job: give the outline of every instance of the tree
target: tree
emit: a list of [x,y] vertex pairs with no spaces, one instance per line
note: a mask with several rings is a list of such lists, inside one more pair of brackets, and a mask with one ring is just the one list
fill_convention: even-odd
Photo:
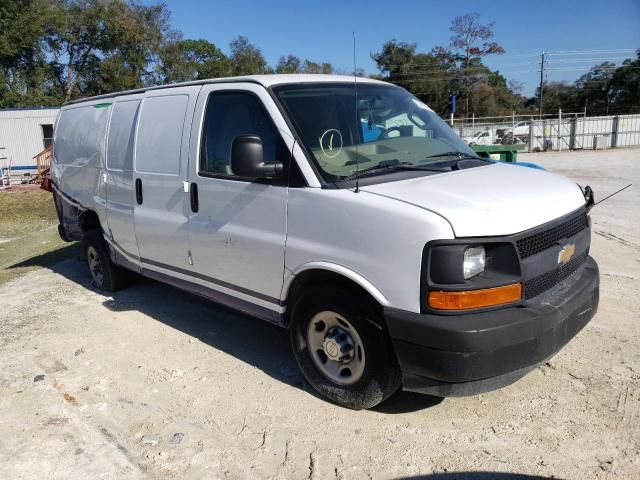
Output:
[[399,42],[394,39],[384,44],[381,52],[370,55],[382,73],[386,74],[386,80],[390,81],[405,88],[429,105],[437,112],[443,115],[449,111],[449,93],[452,89],[451,84],[454,78],[451,68],[456,66],[448,63],[450,59],[444,50],[438,50],[429,54],[417,53],[417,47],[416,43]]
[[[543,113],[558,113],[559,109],[569,112],[574,112],[580,109],[577,105],[577,100],[578,92],[576,86],[565,82],[547,82],[543,83],[544,95]],[[535,97],[531,98],[527,105],[535,109],[539,107],[538,101],[539,97],[539,86],[536,90]]]
[[449,29],[455,34],[449,39],[453,48],[462,52],[463,58],[467,62],[472,58],[483,57],[492,54],[502,54],[506,51],[496,42],[488,42],[493,36],[493,22],[488,25],[483,25],[478,22],[480,14],[476,12],[472,12],[464,15],[455,17]]
[[59,99],[52,95],[49,81],[51,70],[46,58],[44,41],[47,25],[51,19],[52,10],[48,2],[44,0],[5,0],[0,5],[0,107],[24,107],[40,105],[51,105],[59,103]]
[[412,65],[417,46],[416,43],[398,42],[395,38],[383,44],[382,51],[378,53],[372,53],[371,58],[376,62],[377,66],[381,73],[385,74],[389,77],[394,77],[398,78],[407,72]]
[[302,67],[302,72],[310,74],[332,74],[334,70],[332,64],[324,62],[320,63],[314,62],[307,60],[305,60]]
[[325,62],[320,63],[307,60],[302,61],[300,58],[294,55],[281,56],[275,68],[275,73],[289,74],[296,73],[319,74],[329,74],[334,73],[334,69],[331,63]]
[[576,93],[576,104],[573,111],[582,110],[582,108],[587,108],[587,112],[592,115],[607,115],[609,112],[609,106],[611,99],[610,84],[615,69],[615,65],[609,62],[605,62],[591,68],[589,72],[579,78],[575,83]]
[[[557,113],[560,108],[565,112],[581,112],[586,109],[587,114],[592,115],[625,114],[640,113],[640,51],[635,60],[627,59],[618,67],[609,62],[602,63],[591,68],[589,72],[582,76],[572,84],[565,82],[552,82],[544,84],[544,113]],[[527,102],[527,106],[538,108],[538,90],[535,97],[530,98]]]
[[160,54],[160,83],[167,83],[223,77],[231,74],[231,64],[227,56],[212,43],[206,40],[180,40],[170,42],[164,46]]
[[450,46],[457,52],[457,56],[461,69],[461,89],[460,93],[464,99],[464,115],[468,116],[470,99],[473,84],[479,81],[482,72],[480,59],[491,54],[505,54],[505,49],[496,42],[490,41],[493,37],[493,23],[483,25],[479,23],[479,13],[473,12],[464,15],[455,17],[449,29],[453,34],[450,40]]
[[[463,69],[460,64],[459,56],[447,48],[439,46],[432,49],[430,53],[417,53],[417,46],[413,43],[399,42],[394,39],[384,44],[381,52],[372,54],[372,58],[377,64],[380,71],[386,75],[385,79],[406,88],[441,115],[451,113],[450,95],[463,91],[464,85]],[[522,108],[525,98],[511,91],[505,78],[498,72],[493,72],[483,65],[480,58],[474,58],[469,61],[473,68],[469,84],[475,95],[468,95],[468,111],[472,111],[479,115],[485,115],[509,113]]]
[[275,68],[275,72],[279,74],[285,74],[300,73],[301,71],[302,62],[300,58],[296,56],[290,54],[285,57],[281,56]]
[[51,22],[46,40],[52,59],[51,63],[60,94],[65,101],[78,97],[151,85],[156,83],[155,68],[163,41],[172,33],[169,27],[169,13],[164,4],[141,5],[134,0],[113,0],[106,2],[99,0],[56,0],[54,17]]
[[239,36],[230,42],[230,52],[231,70],[234,75],[246,75],[270,73],[270,70],[265,59],[262,54],[260,49],[249,42],[247,37]]
[[[115,65],[115,71],[113,75],[101,75],[102,89],[106,91],[111,91],[157,84],[157,66],[160,61],[160,54],[163,46],[168,41],[179,38],[180,34],[170,28],[170,13],[164,3],[144,5],[135,0],[112,0],[107,3],[109,7],[106,27],[108,44],[104,52],[105,60]],[[98,0],[101,4],[104,0]]]
[[51,23],[51,32],[47,39],[49,50],[53,57],[52,65],[58,82],[62,97],[66,101],[86,90],[84,86],[89,77],[97,74],[96,69],[100,64],[99,51],[105,47],[106,41],[105,25],[102,20],[105,14],[104,7],[96,2],[78,0],[56,1],[55,15]]
[[637,50],[635,59],[628,59],[624,61],[622,66],[616,69],[610,81],[610,95],[612,104],[610,111],[618,114],[625,113],[640,113],[640,50]]

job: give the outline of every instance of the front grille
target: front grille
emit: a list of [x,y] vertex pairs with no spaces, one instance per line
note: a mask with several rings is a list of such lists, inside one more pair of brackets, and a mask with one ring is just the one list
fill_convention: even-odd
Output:
[[585,251],[572,259],[567,263],[525,282],[524,287],[524,296],[527,301],[545,292],[575,273],[586,261],[589,252]]
[[545,230],[533,234],[521,239],[516,242],[520,257],[524,259],[548,249],[562,239],[572,237],[587,227],[587,218],[585,210],[581,210],[563,222]]

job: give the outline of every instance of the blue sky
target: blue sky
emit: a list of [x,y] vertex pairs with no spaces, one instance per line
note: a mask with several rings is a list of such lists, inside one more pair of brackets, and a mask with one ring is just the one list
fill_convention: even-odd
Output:
[[[352,31],[357,35],[357,65],[369,73],[377,71],[369,55],[380,50],[383,43],[390,39],[417,43],[419,51],[429,51],[434,45],[448,45],[451,34],[448,29],[454,16],[478,10],[484,23],[494,21],[495,38],[507,51],[506,55],[489,57],[485,62],[492,68],[501,70],[507,78],[524,82],[524,94],[532,95],[539,79],[537,55],[542,51],[577,51],[640,48],[640,0],[588,0],[486,1],[370,0],[366,2],[343,0],[308,1],[304,0],[262,1],[236,0],[232,1],[164,0],[172,14],[172,25],[183,32],[185,38],[204,38],[214,43],[226,53],[231,39],[242,34],[260,48],[270,64],[275,64],[280,56],[290,53],[309,60],[330,62],[336,67],[346,71],[353,70]],[[547,80],[574,80],[587,70],[581,70],[603,60],[619,61],[625,56],[632,56],[633,52],[614,52],[574,53],[549,57],[555,67],[569,70],[549,72]]]

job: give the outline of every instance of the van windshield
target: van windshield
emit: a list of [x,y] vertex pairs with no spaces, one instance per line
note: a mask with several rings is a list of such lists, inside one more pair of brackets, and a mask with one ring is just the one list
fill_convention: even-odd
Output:
[[356,93],[353,83],[326,83],[322,84],[283,85],[273,89],[287,111],[301,140],[326,181],[333,182],[354,178],[358,173],[381,174],[387,173],[390,169],[377,167],[391,166],[428,169],[430,165],[447,160],[456,155],[476,157],[475,153],[463,142],[443,120],[423,103],[400,87],[365,83],[357,84],[357,113],[356,108]]

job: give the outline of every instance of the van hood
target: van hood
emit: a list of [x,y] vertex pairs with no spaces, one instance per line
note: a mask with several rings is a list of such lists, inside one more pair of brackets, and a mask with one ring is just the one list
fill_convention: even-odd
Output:
[[574,211],[586,203],[580,187],[569,179],[549,172],[500,163],[411,179],[360,187],[364,191],[383,196],[423,208],[443,216],[451,225],[456,237],[495,236],[514,234],[538,226]]

